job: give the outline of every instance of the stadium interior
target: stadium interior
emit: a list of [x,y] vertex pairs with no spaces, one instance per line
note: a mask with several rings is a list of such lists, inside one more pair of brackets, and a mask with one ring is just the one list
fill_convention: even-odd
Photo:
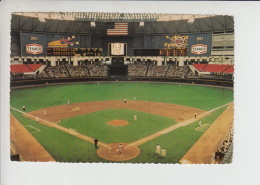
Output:
[[[136,13],[77,12],[25,12],[21,13],[13,13],[11,23],[11,46],[10,67],[11,87],[67,82],[104,81],[157,81],[211,85],[233,87],[234,71],[234,20],[232,16],[224,15],[188,15]],[[215,163],[229,163],[232,155],[229,151],[233,138],[233,128],[230,128],[224,140],[220,144],[215,156]],[[14,161],[18,157],[13,148]]]
[[[27,13],[13,13],[11,23],[11,85],[40,83],[66,81],[111,80],[141,80],[145,81],[152,80],[171,81],[189,83],[197,83],[228,86],[233,86],[234,60],[234,22],[232,16],[212,15],[185,15],[163,14],[128,13],[75,12],[67,13]],[[117,45],[119,53],[112,51]]]

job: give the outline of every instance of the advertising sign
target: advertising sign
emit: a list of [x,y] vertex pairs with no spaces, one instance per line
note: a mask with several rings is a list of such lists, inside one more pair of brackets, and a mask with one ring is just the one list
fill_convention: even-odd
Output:
[[188,41],[188,56],[211,56],[212,39],[212,35],[210,34],[198,34],[194,35],[190,35]]
[[40,34],[26,33],[22,33],[20,34],[21,46],[21,52],[22,56],[46,56],[46,38],[44,34]]
[[26,53],[33,54],[39,54],[43,52],[43,46],[38,44],[27,44],[26,47]]
[[173,48],[182,49],[187,47],[188,45],[188,40],[189,36],[185,36],[176,35],[172,36],[166,36],[167,42],[164,43],[164,47],[167,48],[171,49]]
[[48,40],[47,47],[50,48],[79,48],[80,46],[79,37],[73,36],[74,35],[70,36],[54,35],[48,35]]

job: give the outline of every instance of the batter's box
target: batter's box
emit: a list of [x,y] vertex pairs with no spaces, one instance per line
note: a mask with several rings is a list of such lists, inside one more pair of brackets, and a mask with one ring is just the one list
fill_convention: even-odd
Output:
[[41,131],[41,130],[34,127],[30,125],[28,125],[24,127],[26,127],[26,128],[31,134],[36,133]]
[[204,124],[199,127],[198,127],[194,129],[198,131],[205,132],[210,126],[210,124]]

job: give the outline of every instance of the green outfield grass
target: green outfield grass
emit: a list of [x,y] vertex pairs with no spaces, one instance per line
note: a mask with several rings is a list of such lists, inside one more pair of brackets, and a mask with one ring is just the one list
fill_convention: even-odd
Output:
[[71,104],[72,103],[91,101],[114,100],[127,99],[132,101],[134,96],[139,100],[161,102],[180,104],[204,110],[210,110],[232,101],[233,101],[233,90],[230,89],[200,86],[194,85],[181,85],[181,87],[177,84],[146,83],[100,83],[100,85],[96,84],[80,84],[60,85],[40,87],[17,89],[13,89],[11,92],[11,106],[20,110],[24,104],[26,107],[26,111],[31,111],[57,105],[66,104],[69,99]]
[[[133,96],[138,100],[162,102],[179,104],[206,110],[212,110],[212,109],[233,101],[233,90],[229,89],[199,86],[195,85],[184,85],[180,86],[176,84],[138,83],[113,83],[87,84],[80,84],[60,85],[19,89],[11,90],[10,106],[21,110],[24,104],[26,107],[26,112],[62,104],[66,104],[68,100],[72,103],[91,101],[112,100],[120,100],[124,99],[133,100]],[[100,111],[63,120],[60,125],[71,128],[91,137],[96,137],[101,141],[108,143],[119,142],[131,142],[151,134],[169,126],[175,124],[174,120],[156,115],[125,109],[111,109],[109,110]],[[54,128],[43,125],[33,120],[24,117],[21,113],[11,110],[11,113],[25,126],[30,125],[41,131],[32,134],[53,157],[56,160],[62,162],[109,162],[97,156],[96,151],[93,144],[82,140]],[[160,163],[177,163],[180,159],[199,138],[204,133],[194,129],[198,127],[198,121],[188,126],[179,128],[169,133],[159,137],[139,146],[141,150],[140,157],[126,162],[143,163],[147,162]],[[223,107],[207,117],[202,119],[203,124],[212,124],[217,117],[224,111]],[[129,121],[129,125],[121,127],[115,127],[107,125],[106,122],[113,119],[121,119]],[[154,154],[155,144],[160,144],[168,153],[166,158],[160,158]],[[133,119],[133,114],[137,114],[138,119],[137,123]],[[30,127],[25,128],[31,132],[35,131]]]
[[[137,111],[133,110],[125,109],[110,109],[106,110],[95,112],[84,115],[69,118],[61,121],[60,125],[65,127],[74,129],[83,134],[89,136],[93,138],[97,138],[102,141],[106,143],[118,143],[116,142],[128,143],[133,142],[144,137],[168,127],[176,123],[173,119],[169,118]],[[124,126],[112,126],[106,123],[112,120],[125,120],[129,122],[129,124]],[[137,115],[137,121],[132,120],[134,115]]]

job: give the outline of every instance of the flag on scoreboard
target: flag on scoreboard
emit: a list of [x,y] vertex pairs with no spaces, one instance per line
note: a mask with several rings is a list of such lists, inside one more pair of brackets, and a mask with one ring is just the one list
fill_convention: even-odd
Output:
[[110,23],[108,24],[107,35],[128,35],[128,23]]

